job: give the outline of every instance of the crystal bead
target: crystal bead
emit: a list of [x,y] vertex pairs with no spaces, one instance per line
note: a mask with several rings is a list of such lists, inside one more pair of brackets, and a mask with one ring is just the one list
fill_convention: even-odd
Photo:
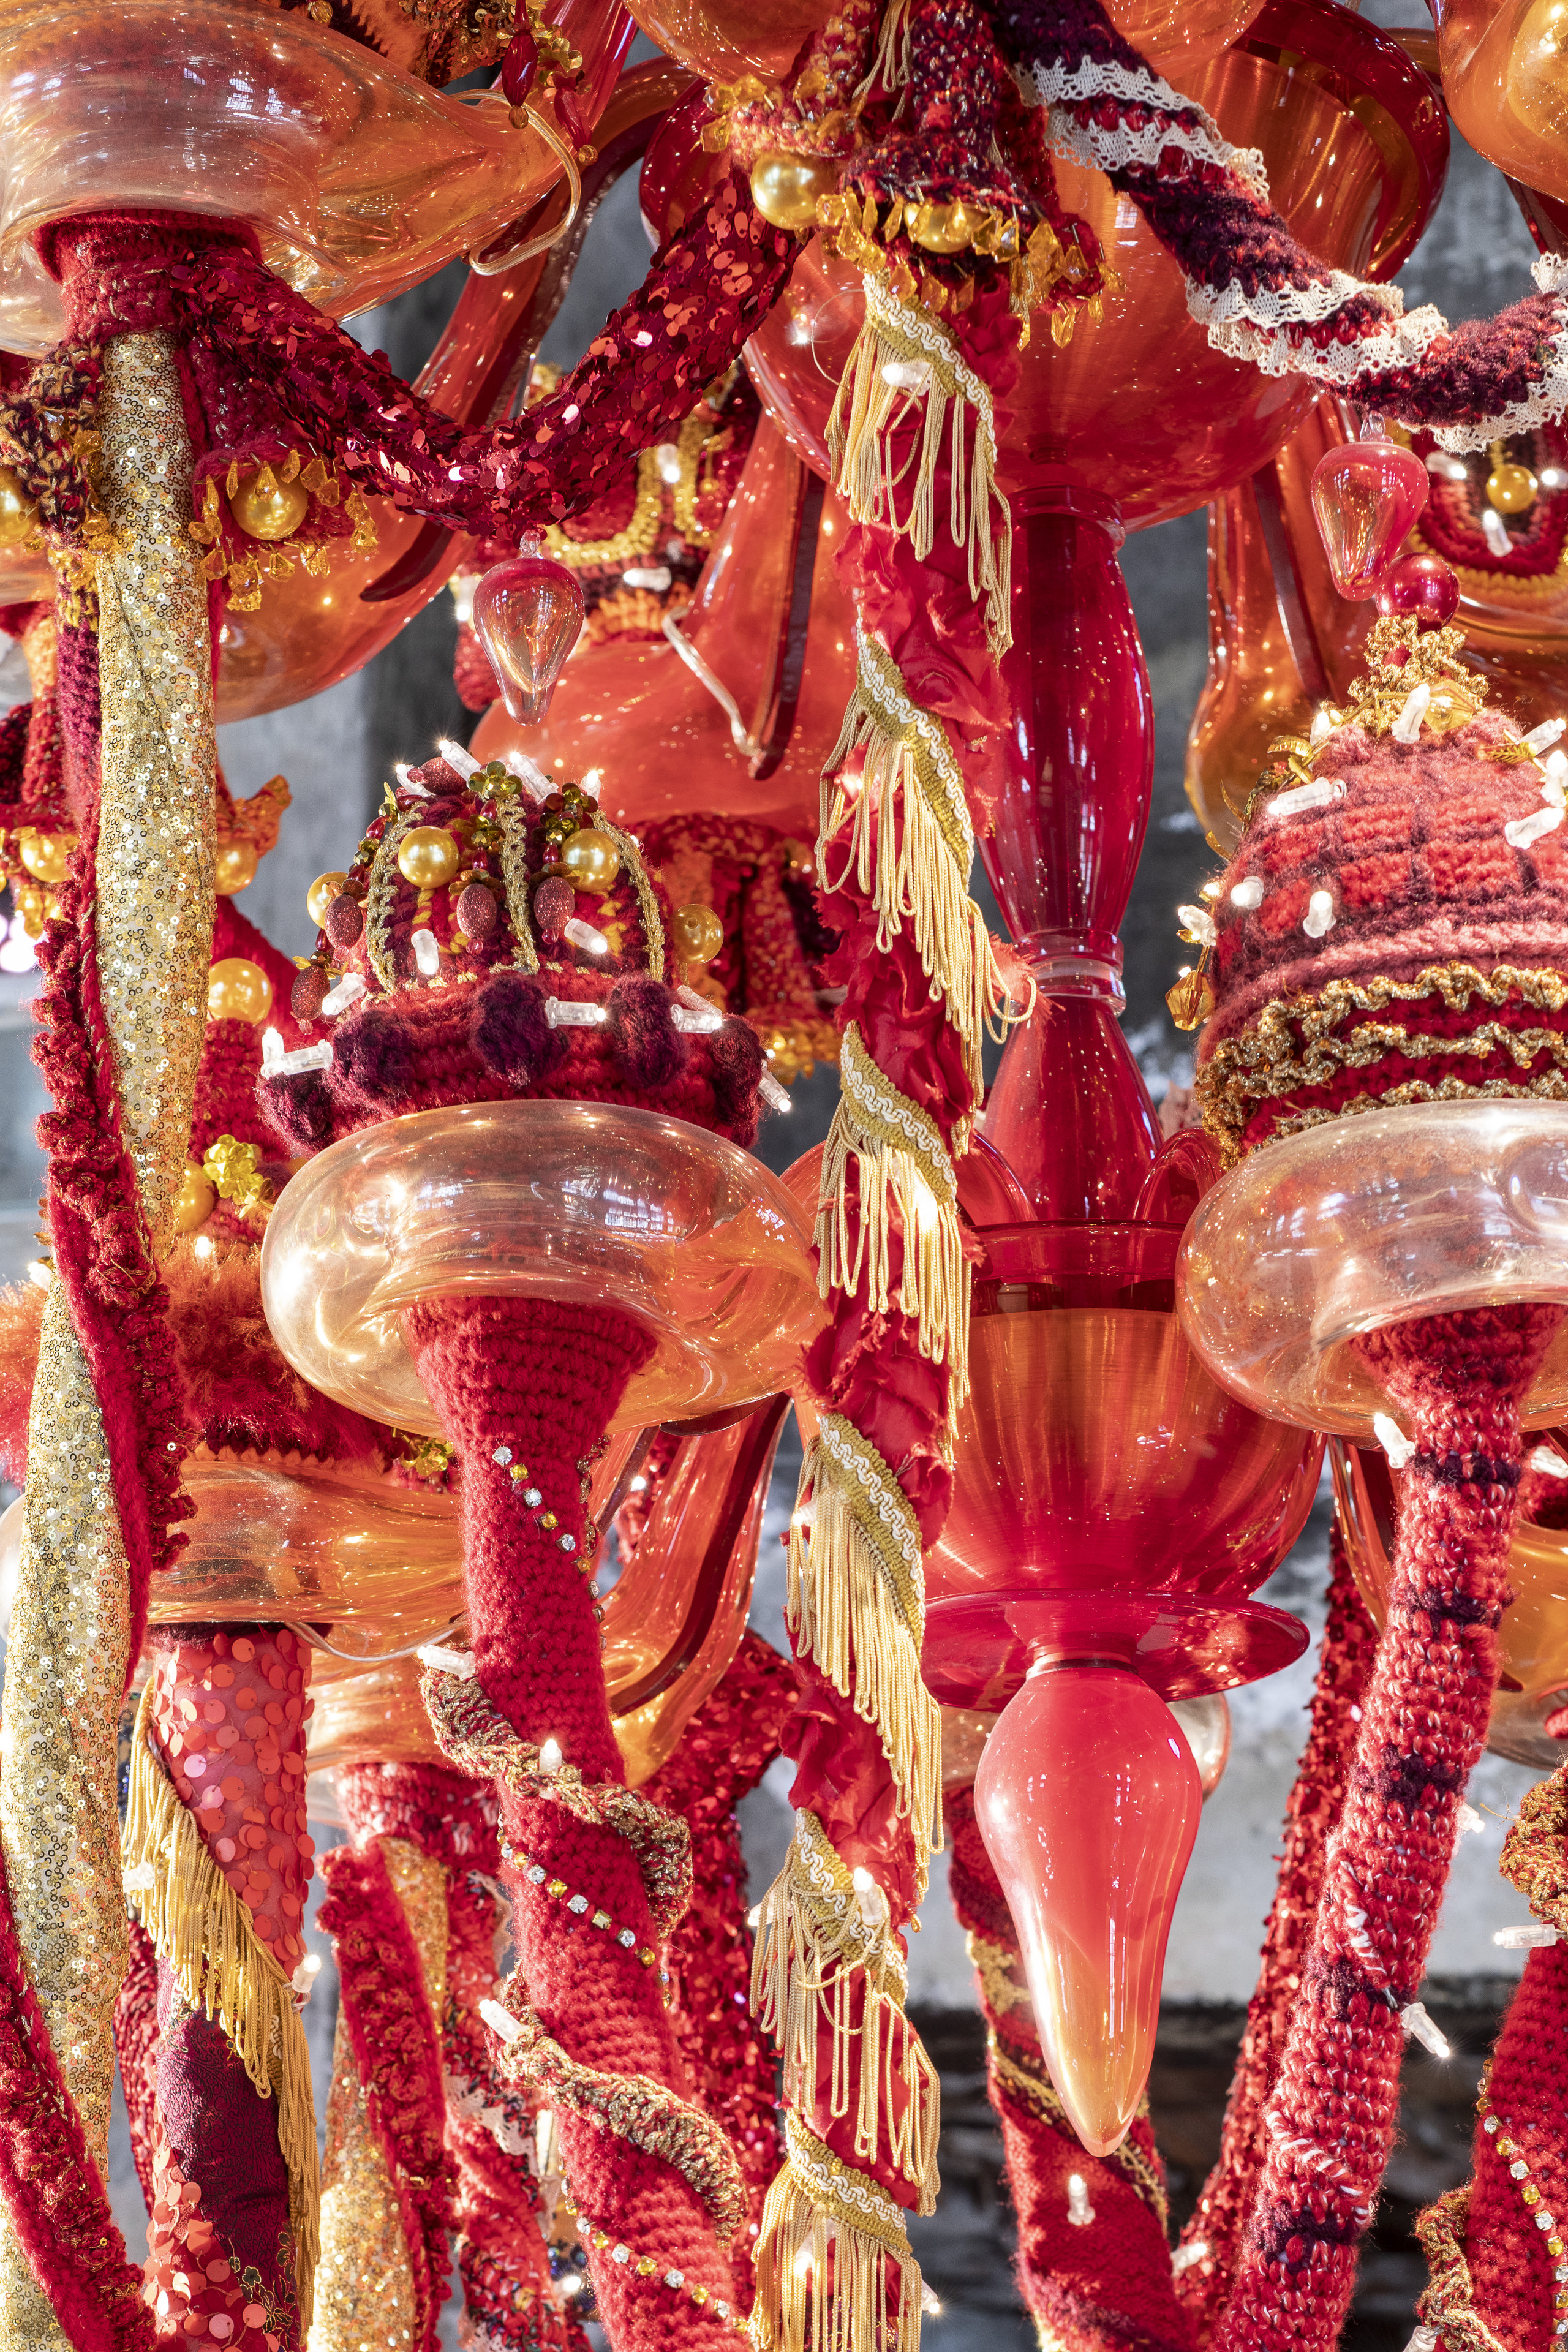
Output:
[[531,1883],[537,1885],[544,1883],[546,1874],[542,1866],[535,1864],[529,1869],[526,1874]]
[[500,1445],[493,1450],[492,1459],[497,1465],[504,1467],[513,1460],[512,1451],[509,1446]]
[[521,544],[518,555],[491,567],[475,586],[471,613],[472,624],[500,683],[509,715],[515,720],[533,725],[544,718],[556,680],[581,633],[584,617],[584,590],[564,565],[544,555],[531,534]]
[[588,1907],[587,1898],[581,1895],[575,1895],[569,1899],[567,1906],[570,1911],[580,1916],[587,1911]]
[[596,1929],[602,1930],[608,1929],[612,1924],[610,1916],[601,1910],[594,1912],[592,1923]]
[[618,2264],[626,2264],[631,2259],[630,2249],[622,2243],[618,2243],[611,2249],[611,2258]]
[[634,1948],[636,1941],[635,1933],[629,1929],[622,1929],[619,1933],[617,1938],[618,1943],[625,1948],[630,1949]]
[[526,1506],[531,1508],[536,1507],[542,1499],[541,1490],[531,1486],[524,1491],[523,1499]]
[[1524,2179],[1528,2175],[1528,2167],[1522,2159],[1517,2159],[1510,2167],[1510,2176],[1516,2179]]
[[673,2269],[665,2274],[664,2284],[673,2289],[679,2289],[683,2284],[683,2273],[678,2269]]

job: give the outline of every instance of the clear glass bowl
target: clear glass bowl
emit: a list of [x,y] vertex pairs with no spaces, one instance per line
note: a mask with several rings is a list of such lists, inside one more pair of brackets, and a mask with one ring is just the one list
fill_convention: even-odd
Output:
[[[1512,1302],[1560,1300],[1568,1295],[1568,1105],[1500,1099],[1416,1104],[1344,1117],[1258,1148],[1204,1196],[1189,1223],[1176,1265],[1178,1311],[1186,1339],[1215,1381],[1258,1412],[1375,1445],[1372,1422],[1384,1400],[1349,1343],[1352,1337],[1412,1318]],[[1548,1349],[1521,1411],[1526,1428],[1557,1422],[1568,1402],[1568,1323]]]
[[298,1373],[336,1401],[404,1430],[440,1433],[402,1335],[402,1312],[416,1302],[444,1297],[524,1296],[609,1306],[639,1320],[657,1339],[655,1356],[628,1384],[611,1426],[639,1427],[752,1405],[793,1385],[799,1353],[824,1321],[810,1251],[810,1223],[779,1181],[739,1146],[683,1122],[638,1109],[584,1103],[526,1101],[446,1108],[393,1119],[336,1143],[290,1180],[269,1223],[259,1267],[264,1309],[277,1343]]

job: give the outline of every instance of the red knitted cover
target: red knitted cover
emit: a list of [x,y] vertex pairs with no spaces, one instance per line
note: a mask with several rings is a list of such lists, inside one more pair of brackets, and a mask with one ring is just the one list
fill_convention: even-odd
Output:
[[[1098,2160],[1082,2148],[1050,2084],[1030,2011],[1014,1924],[976,1824],[972,1788],[949,1794],[945,1810],[952,1853],[950,1888],[957,1917],[971,1937],[991,1948],[977,1970],[976,1987],[988,2031],[988,2090],[1002,2129],[1009,2187],[1018,2222],[1017,2281],[1045,2344],[1077,2352],[1192,2352],[1192,2326],[1174,2296],[1166,2227],[1164,2173],[1145,2105],[1115,2154]],[[1094,2219],[1088,2226],[1070,2222],[1068,2179],[1074,2173],[1084,2181]]]
[[[486,1695],[521,1738],[536,1746],[551,1737],[590,1784],[625,1778],[609,1717],[595,1614],[584,1569],[593,1559],[584,1538],[586,1475],[624,1388],[654,1344],[641,1328],[611,1311],[535,1299],[418,1304],[405,1317],[409,1344],[445,1433],[462,1453],[465,1589],[476,1669]],[[514,1863],[505,1864],[523,1974],[533,2011],[573,2060],[613,2074],[649,2075],[684,2094],[683,2074],[656,1969],[640,1964],[637,1951],[652,1942],[647,1897],[632,1849],[616,1834],[542,1800],[521,1799],[500,1787],[503,1832],[510,1847],[635,1933],[637,1949],[582,1928],[582,1918]],[[556,2118],[585,2241],[601,2231],[634,2258],[617,2264],[605,2248],[590,2252],[598,2306],[617,2352],[734,2342],[730,2325],[662,2284],[667,2267],[727,2302],[731,2270],[700,2197],[673,2166],[563,2108]],[[637,2277],[637,2261],[652,2257],[656,2273]],[[528,1487],[509,1474],[521,1465]]]
[[[1465,2242],[1477,2314],[1509,2352],[1545,2352],[1568,2302],[1554,2274],[1563,2260],[1547,2247],[1549,2233],[1561,2239],[1568,2216],[1568,2162],[1563,2145],[1564,2045],[1568,2029],[1568,1948],[1561,1942],[1552,1948],[1531,1949],[1494,2046],[1478,2107],[1482,2121],[1474,2137],[1473,2175]],[[1510,2168],[1521,2161],[1539,2197],[1528,2202]],[[1537,2223],[1537,2214],[1550,2215],[1558,2227],[1550,2233]]]
[[113,2027],[117,2060],[127,2110],[132,2157],[140,2184],[149,2209],[154,2200],[154,2168],[157,2152],[156,2100],[158,1969],[155,1948],[138,1918],[129,1918],[130,1962],[115,2003]]
[[1264,2116],[1300,1994],[1321,1886],[1328,1840],[1341,1814],[1378,1636],[1350,1571],[1342,1530],[1336,1523],[1331,1537],[1329,1606],[1306,1745],[1289,1801],[1275,1898],[1268,1916],[1258,1987],[1252,1998],[1225,2117],[1220,2151],[1183,2238],[1186,2247],[1204,2249],[1177,2277],[1177,2293],[1195,2326],[1199,2345],[1205,2344],[1229,2296],[1240,2252],[1242,2233],[1265,2156]]
[[1371,2219],[1394,2137],[1404,2035],[1400,2013],[1416,1996],[1451,1858],[1456,1809],[1484,1742],[1499,1660],[1497,1628],[1508,1594],[1507,1568],[1521,1454],[1518,1404],[1564,1310],[1546,1306],[1483,1310],[1394,1326],[1355,1342],[1417,1444],[1404,1486],[1387,1625],[1370,1685],[1342,1817],[1331,1837],[1303,1983],[1265,2116],[1268,2149],[1232,2299],[1215,2341],[1229,2352],[1325,2352],[1336,2342],[1353,2286],[1356,2243]]

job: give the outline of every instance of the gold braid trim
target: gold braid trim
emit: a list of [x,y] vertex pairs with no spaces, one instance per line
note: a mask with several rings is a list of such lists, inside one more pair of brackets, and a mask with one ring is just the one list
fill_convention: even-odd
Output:
[[[909,696],[896,664],[877,639],[857,625],[858,678],[837,740],[824,767],[820,793],[817,870],[825,894],[841,888],[850,871],[879,916],[878,946],[884,950],[909,920],[923,971],[963,1044],[965,1071],[976,1094],[982,1090],[981,1050],[984,1034],[1002,1035],[1009,1019],[984,918],[968,889],[974,844],[960,772],[942,723]],[[840,776],[845,761],[857,750],[864,750],[864,763],[853,805]],[[830,871],[830,854],[847,816],[851,818],[847,855],[836,882]]]
[[393,963],[390,927],[399,871],[396,862],[397,850],[405,834],[425,824],[418,807],[400,814],[388,824],[373,858],[364,907],[366,956],[381,991],[390,995],[397,986]]
[[420,1675],[421,1693],[437,1747],[447,1762],[470,1777],[499,1780],[521,1798],[555,1803],[583,1822],[608,1828],[625,1840],[636,1857],[647,1893],[655,1937],[666,1937],[689,1906],[692,1885],[689,1831],[686,1822],[621,1783],[586,1784],[578,1767],[563,1763],[555,1773],[542,1769],[539,1749],[523,1741],[494,1706],[479,1680],[426,1667]]
[[121,1836],[121,1862],[128,1900],[190,2005],[217,2021],[259,2096],[278,2098],[279,2143],[288,2170],[289,2221],[295,2242],[296,2281],[302,2341],[310,2325],[319,2242],[318,2148],[309,2051],[291,1987],[253,1929],[249,1910],[214,1861],[195,1819],[181,1801],[150,1739],[151,1681],[139,1706],[132,1749],[128,1809]]
[[817,2036],[823,2027],[830,2036],[829,2113],[835,2121],[847,2115],[856,2094],[854,2153],[865,2161],[878,2161],[885,2131],[887,2157],[920,2191],[919,2212],[934,2210],[941,2085],[918,2036],[904,2016],[908,1969],[883,1897],[872,1895],[866,1906],[815,1815],[802,1810],[784,1869],[760,1905],[751,1985],[753,2013],[782,2051],[784,2098],[789,2106],[812,2112],[817,2102]]
[[[900,2209],[875,2179],[845,2165],[793,2113],[785,2117],[787,2160],[768,2190],[755,2256],[756,2294],[749,2332],[759,2352],[919,2352],[921,2295],[921,2279]],[[897,2315],[889,2313],[889,2288],[897,2278]]]
[[[994,2031],[988,2031],[988,2054],[993,2074],[1001,2094],[1029,2112],[1076,2147],[1077,2136],[1061,2100],[1050,2082],[1042,2059],[1023,2050],[1008,2050]],[[1120,2175],[1158,2218],[1163,2231],[1169,2227],[1169,2204],[1165,2185],[1157,2168],[1131,2139],[1123,2141],[1111,2154],[1096,2159],[1115,2174]],[[1138,2115],[1145,2117],[1149,2111],[1146,2095],[1139,2103]]]
[[[1318,993],[1271,1001],[1244,1034],[1222,1042],[1194,1080],[1205,1126],[1229,1166],[1241,1155],[1241,1138],[1258,1104],[1306,1086],[1326,1084],[1342,1068],[1369,1066],[1394,1049],[1415,1059],[1500,1049],[1521,1068],[1544,1049],[1568,1063],[1568,1037],[1549,1030],[1515,1031],[1499,1024],[1485,1024],[1462,1037],[1448,1037],[1407,1031],[1401,1024],[1358,1024],[1346,1038],[1335,1034],[1355,1013],[1381,1013],[1393,1005],[1437,996],[1449,1011],[1466,1011],[1473,999],[1498,1007],[1514,1000],[1553,1013],[1568,1006],[1568,983],[1556,972],[1499,965],[1489,975],[1463,961],[1425,967],[1408,982],[1376,975],[1365,982],[1334,981]],[[1419,1080],[1376,1099],[1379,1104],[1493,1093],[1511,1095],[1560,1092],[1550,1072],[1526,1087],[1496,1079],[1479,1087],[1447,1079],[1435,1088]],[[1312,1110],[1276,1126],[1275,1135],[1293,1132],[1342,1113]],[[1359,1098],[1341,1109],[1376,1107],[1369,1098]]]
[[[814,1242],[819,1254],[818,1288],[825,1298],[836,1288],[855,1296],[864,1275],[868,1307],[875,1314],[887,1314],[890,1302],[917,1323],[918,1349],[930,1361],[951,1364],[951,1410],[957,1411],[968,1395],[968,1331],[972,1273],[964,1255],[953,1168],[935,1122],[886,1078],[866,1048],[858,1022],[846,1024],[840,1045],[840,1094],[822,1161]],[[902,1231],[902,1265],[896,1295],[889,1287],[894,1209]],[[857,1170],[857,1209],[852,1227],[846,1177],[852,1160]]]
[[609,835],[619,850],[623,868],[633,886],[644,930],[648,974],[656,981],[664,980],[666,965],[666,939],[657,897],[635,839],[599,812],[594,817],[595,827]]
[[[870,271],[864,276],[865,318],[836,396],[826,433],[836,487],[854,520],[908,537],[918,561],[929,556],[935,528],[935,479],[945,436],[949,443],[950,485],[949,527],[953,543],[967,550],[970,597],[985,600],[987,635],[997,656],[1008,648],[1011,556],[1011,509],[995,484],[996,442],[990,389],[963,360],[951,334],[930,313],[900,299],[885,278]],[[888,433],[913,401],[923,401],[923,431],[917,454],[896,473]],[[914,478],[906,510],[900,515],[899,495],[912,464]]]
[[1449,2190],[1416,2217],[1415,2229],[1427,2262],[1431,2280],[1416,2304],[1418,2316],[1439,2335],[1446,2352],[1507,2352],[1507,2347],[1474,2310],[1472,2280],[1463,2250],[1472,2188],[1468,2182]]
[[983,2003],[993,2015],[1002,2018],[1016,2008],[1029,2010],[1032,2022],[1031,1997],[1026,1983],[1021,1982],[1016,1971],[1021,1969],[1020,1956],[1012,1947],[984,1937],[973,1930],[966,1932],[966,1950],[979,1979]]
[[504,2038],[499,2063],[501,2073],[540,2093],[553,2110],[567,2109],[667,2163],[680,2173],[709,2210],[721,2243],[729,2242],[746,2216],[749,2197],[738,2160],[721,2126],[653,2078],[608,2073],[576,2063],[548,2033],[530,2007],[514,2000],[521,1977],[514,1970],[497,2005],[513,2021],[518,2031]]
[[941,1717],[920,1675],[924,1627],[924,1580],[920,1530],[904,1492],[875,1447],[842,1415],[826,1413],[803,1463],[799,1493],[811,1502],[793,1514],[789,1532],[786,1617],[797,1655],[810,1655],[837,1691],[852,1700],[858,1717],[876,1727],[896,1785],[900,1814],[910,1821],[922,1893],[927,1850],[941,1841]]
[[1560,1936],[1568,1936],[1568,1766],[1562,1766],[1529,1790],[1521,1801],[1518,1817],[1504,1837],[1500,1869],[1527,1900],[1536,1916],[1557,1929]]
[[515,803],[497,801],[494,818],[500,836],[499,857],[509,925],[513,936],[512,961],[514,968],[531,975],[539,971],[539,960],[530,918],[530,890],[527,860],[527,828],[521,809]]

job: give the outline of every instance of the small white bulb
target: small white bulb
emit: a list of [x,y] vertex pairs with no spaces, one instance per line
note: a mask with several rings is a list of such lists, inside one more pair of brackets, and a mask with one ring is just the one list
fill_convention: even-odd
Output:
[[1373,1415],[1373,1433],[1391,1466],[1395,1469],[1404,1469],[1417,1452],[1415,1444],[1387,1413],[1378,1412]]
[[480,772],[481,763],[461,746],[450,739],[439,739],[437,749],[441,758],[467,782]]
[[1409,2004],[1400,2011],[1400,2022],[1408,2035],[1421,2042],[1430,2054],[1440,2060],[1447,2060],[1453,2055],[1451,2046],[1423,2004],[1417,2001]]
[[1538,1922],[1525,1924],[1507,1927],[1494,1932],[1492,1940],[1495,1947],[1510,1949],[1524,1949],[1553,1947],[1558,1942],[1558,1931],[1549,1924]]
[[563,1761],[563,1753],[562,1746],[558,1739],[552,1736],[542,1741],[540,1751],[540,1769],[544,1774],[553,1776],[561,1771]]
[[440,952],[438,944],[433,931],[422,927],[412,933],[411,940],[417,970],[422,977],[432,978],[438,973],[440,966]]
[[1254,875],[1245,877],[1232,887],[1229,896],[1231,904],[1244,912],[1255,911],[1261,903],[1266,891],[1262,877]]
[[792,1097],[787,1089],[764,1068],[759,1079],[759,1091],[763,1100],[773,1112],[787,1112],[793,1108]]
[[1515,849],[1524,849],[1561,826],[1563,821],[1564,807],[1550,803],[1523,817],[1505,823],[1503,829],[1505,841]]
[[605,935],[579,917],[574,916],[567,920],[563,927],[563,936],[585,953],[601,957],[608,951],[609,942]]
[[1421,725],[1431,701],[1431,688],[1426,682],[1420,682],[1412,689],[1391,730],[1394,739],[1407,745],[1414,745],[1419,739]]
[[1213,918],[1205,908],[1193,904],[1181,904],[1176,910],[1179,921],[1184,929],[1198,944],[1212,948],[1217,943],[1217,930]]
[[1096,2218],[1095,2210],[1089,2202],[1087,2187],[1082,2176],[1075,2172],[1069,2175],[1068,2182],[1068,2221],[1073,2226],[1087,2227],[1093,2223]]
[[1532,755],[1544,752],[1557,743],[1568,723],[1563,718],[1558,717],[1542,721],[1525,734],[1521,740]]
[[608,1017],[605,1006],[590,1001],[561,1000],[552,997],[545,1001],[546,1022],[550,1027],[595,1026],[605,1024]]
[[323,1014],[337,1017],[367,993],[365,982],[358,973],[351,971],[343,974],[322,1000],[321,1009]]
[[1324,887],[1310,893],[1306,915],[1301,927],[1307,936],[1315,939],[1324,936],[1337,921],[1332,893]]

